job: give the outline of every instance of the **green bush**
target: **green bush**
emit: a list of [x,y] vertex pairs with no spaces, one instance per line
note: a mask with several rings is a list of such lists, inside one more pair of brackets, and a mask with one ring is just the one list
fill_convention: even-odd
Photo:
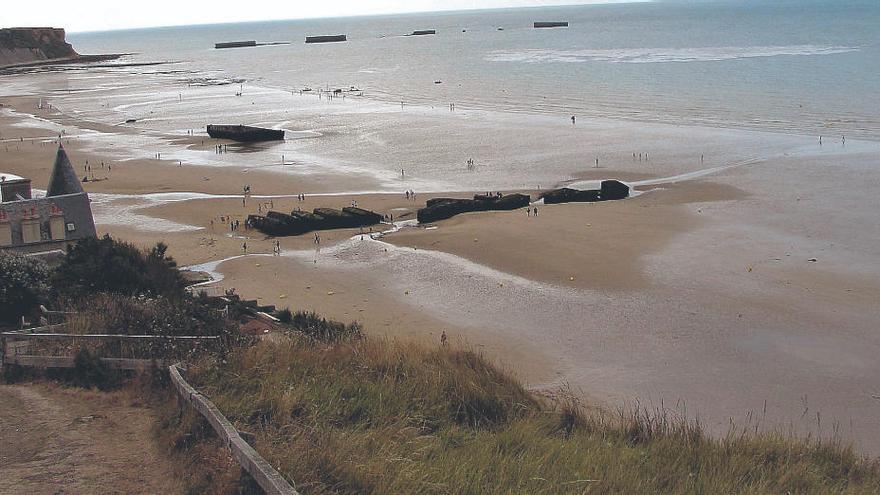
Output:
[[41,304],[46,302],[49,291],[48,284],[50,273],[46,264],[36,259],[6,252],[0,251],[0,324],[14,324],[24,315],[30,314]]
[[293,317],[292,313],[289,308],[285,308],[277,313],[277,317],[280,322],[287,324],[291,323]]
[[360,338],[362,335],[361,325],[356,322],[347,325],[336,321],[326,319],[313,312],[309,312],[297,311],[292,317],[288,325],[292,329],[320,341],[330,342],[344,338]]
[[172,258],[166,256],[167,245],[159,243],[148,252],[144,252],[131,244],[117,241],[107,235],[100,239],[83,239],[69,249],[66,257],[54,273],[53,287],[59,296],[71,298],[78,298],[99,293],[109,293],[127,296],[162,296],[172,299],[183,298],[185,284]]

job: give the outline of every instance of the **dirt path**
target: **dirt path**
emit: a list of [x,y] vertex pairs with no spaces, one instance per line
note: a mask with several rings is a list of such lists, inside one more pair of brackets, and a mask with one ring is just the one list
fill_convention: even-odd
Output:
[[154,419],[149,410],[138,405],[136,400],[121,393],[104,393],[64,388],[42,384],[0,385],[0,494],[113,493],[180,493],[184,490],[173,474],[170,461],[161,454],[151,431]]

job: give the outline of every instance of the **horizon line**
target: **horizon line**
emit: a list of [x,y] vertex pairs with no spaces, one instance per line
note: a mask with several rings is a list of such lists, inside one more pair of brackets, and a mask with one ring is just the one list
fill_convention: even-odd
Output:
[[[108,29],[82,30],[69,30],[62,27],[69,34],[88,34],[175,28],[251,24],[273,22],[281,22],[305,20],[365,18],[372,17],[383,17],[402,16],[418,14],[451,14],[459,12],[469,12],[515,10],[526,10],[569,7],[582,7],[616,5],[651,3],[657,3],[659,0],[599,0],[582,3],[564,3],[549,5],[518,6],[480,8],[463,8],[432,10],[410,11],[329,16],[310,16],[279,19],[266,19],[225,22],[209,22],[189,24],[176,24],[145,26],[127,27]],[[13,29],[10,27],[2,29]]]

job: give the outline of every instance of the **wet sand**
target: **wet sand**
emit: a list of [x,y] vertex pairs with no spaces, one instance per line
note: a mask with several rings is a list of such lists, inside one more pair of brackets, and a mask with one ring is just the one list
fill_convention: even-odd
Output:
[[[640,196],[620,202],[539,206],[537,219],[523,211],[465,214],[423,229],[406,227],[381,239],[361,238],[355,230],[321,232],[322,244],[316,247],[311,234],[281,239],[283,257],[253,255],[271,253],[271,239],[250,230],[232,233],[218,220],[221,214],[242,220],[270,200],[278,211],[346,206],[351,202],[407,221],[431,194],[419,189],[418,202],[407,201],[401,193],[411,182],[389,182],[380,174],[340,172],[334,168],[287,171],[265,164],[265,154],[235,151],[216,164],[200,137],[166,136],[164,145],[194,159],[184,165],[148,158],[118,160],[112,135],[64,140],[78,168],[88,159],[97,177],[96,163],[114,161],[110,180],[87,184],[101,231],[146,247],[162,240],[181,264],[198,264],[243,255],[242,243],[247,242],[249,256],[219,264],[222,286],[269,304],[316,311],[341,321],[361,320],[370,335],[418,339],[435,345],[442,330],[487,354],[539,390],[566,385],[611,408],[639,399],[698,417],[715,433],[725,432],[731,418],[742,426],[750,414],[768,410],[760,426],[826,436],[837,419],[840,435],[866,452],[880,453],[880,437],[874,421],[880,412],[878,311],[874,302],[880,294],[880,248],[873,194],[880,184],[877,143],[853,142],[840,146],[811,147],[812,138],[712,129],[627,125],[585,120],[586,134],[537,119],[523,129],[549,141],[509,134],[504,141],[487,141],[482,156],[497,148],[499,154],[475,176],[474,185],[504,174],[499,168],[504,160],[543,163],[578,159],[576,148],[603,149],[602,169],[554,170],[559,183],[608,178],[657,182],[639,187]],[[456,173],[459,152],[477,140],[516,127],[518,115],[489,120],[478,112],[450,123],[427,110],[402,116],[348,114],[328,115],[337,131],[297,146],[333,160],[388,160],[387,148],[407,160],[438,164],[420,184],[439,184],[434,177]],[[35,188],[48,181],[54,144],[0,142],[1,170],[34,178]],[[148,130],[105,128],[69,115],[43,115],[71,128],[68,134],[111,131],[126,143]],[[15,126],[22,117],[1,114],[2,139],[54,137],[53,129]],[[667,177],[736,164],[690,180],[663,181]],[[24,112],[33,110],[34,97],[0,99]],[[651,151],[650,162],[629,157],[633,140]],[[564,147],[557,155],[523,152],[528,146],[539,150]],[[241,204],[241,185],[250,184],[255,196]],[[712,150],[705,164],[693,155],[704,147]],[[426,144],[439,128],[444,145]],[[399,187],[400,193],[353,194]],[[362,126],[375,116],[383,129]],[[684,139],[688,134],[707,143],[699,146]],[[290,196],[307,192],[305,203]]]

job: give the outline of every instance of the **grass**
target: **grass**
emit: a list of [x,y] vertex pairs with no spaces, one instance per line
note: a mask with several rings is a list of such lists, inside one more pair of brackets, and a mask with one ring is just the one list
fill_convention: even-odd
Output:
[[572,399],[545,400],[534,397],[516,381],[471,351],[445,348],[427,349],[409,344],[369,339],[340,339],[327,342],[294,335],[288,340],[243,348],[228,355],[224,363],[205,360],[191,367],[188,378],[242,429],[256,434],[256,448],[305,494],[368,493],[540,494],[677,493],[880,493],[880,466],[834,441],[801,440],[780,434],[733,433],[722,439],[708,438],[697,424],[642,409],[612,414],[583,408]]
[[186,494],[216,493],[244,495],[263,493],[251,477],[246,474],[215,434],[211,426],[198,412],[179,401],[174,390],[154,387],[146,393],[151,399],[151,406],[158,419],[154,432],[160,445],[165,446],[165,453],[174,463],[175,475],[187,488]]

